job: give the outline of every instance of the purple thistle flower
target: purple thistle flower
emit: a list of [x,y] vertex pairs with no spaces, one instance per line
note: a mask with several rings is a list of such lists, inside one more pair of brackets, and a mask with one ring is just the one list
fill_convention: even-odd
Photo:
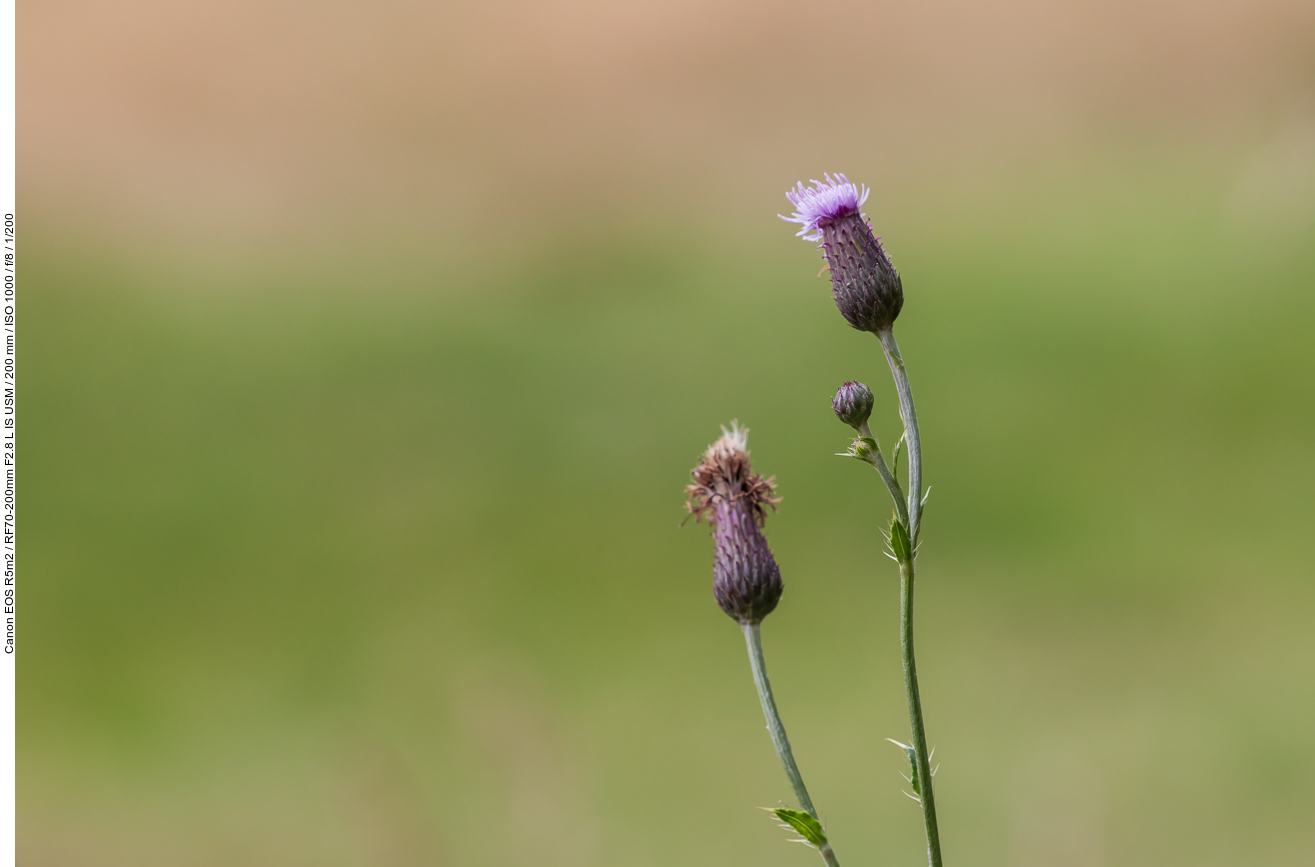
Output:
[[834,178],[827,173],[825,183],[813,180],[807,189],[801,182],[785,195],[797,210],[790,218],[779,214],[784,221],[802,224],[798,236],[810,241],[820,241],[830,272],[834,298],[839,310],[852,327],[874,333],[890,328],[902,308],[903,296],[900,278],[860,209],[870,194],[869,188],[851,183],[844,174],[837,173]]
[[757,624],[775,608],[783,591],[779,568],[760,530],[766,518],[765,505],[774,508],[779,499],[772,496],[775,481],[753,473],[747,447],[747,431],[733,422],[731,430],[723,429],[723,436],[708,447],[701,462],[692,472],[694,483],[687,486],[687,508],[699,521],[706,515],[713,526],[714,548],[714,596],[722,610],[742,624]]
[[837,173],[834,180],[830,174],[824,174],[826,183],[812,180],[813,187],[807,188],[800,181],[794,190],[787,191],[786,197],[797,209],[792,217],[778,216],[788,222],[800,223],[802,227],[797,236],[809,241],[823,241],[822,223],[853,215],[863,216],[859,210],[867,200],[871,191],[864,185],[854,185],[843,173]]

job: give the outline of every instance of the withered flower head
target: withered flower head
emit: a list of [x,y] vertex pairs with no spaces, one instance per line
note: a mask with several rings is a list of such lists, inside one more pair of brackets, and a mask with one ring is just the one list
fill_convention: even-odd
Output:
[[782,219],[803,225],[797,235],[809,241],[820,241],[829,269],[835,303],[847,322],[856,329],[877,333],[892,326],[903,305],[902,283],[899,276],[860,209],[871,191],[851,182],[841,173],[832,178],[828,173],[825,182],[813,180],[807,189],[801,182],[785,195],[797,210],[790,218],[780,214]]
[[773,497],[774,477],[766,479],[752,472],[747,443],[748,430],[733,422],[730,430],[723,429],[723,436],[707,448],[701,462],[692,472],[694,482],[686,487],[688,509],[698,521],[706,517],[713,526],[714,548],[714,595],[720,607],[729,615],[743,624],[757,624],[776,607],[783,589],[779,569],[760,529],[765,522],[767,505],[774,509],[780,498]]

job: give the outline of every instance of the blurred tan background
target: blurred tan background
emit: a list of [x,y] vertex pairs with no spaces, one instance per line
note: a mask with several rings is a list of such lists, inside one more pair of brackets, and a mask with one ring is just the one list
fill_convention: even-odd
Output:
[[777,219],[788,186],[837,169],[875,189],[867,210],[904,277],[907,302],[898,327],[924,423],[930,499],[920,589],[920,658],[947,859],[953,865],[1307,865],[1315,852],[1315,500],[1315,4],[1294,0],[1245,3],[582,3],[44,3],[19,6],[19,187],[23,434],[19,850],[24,865],[808,864],[813,857],[754,809],[789,797],[763,728],[737,629],[713,605],[707,530],[679,523],[686,472],[724,421],[748,423],[754,456],[787,498],[767,527],[788,591],[763,630],[774,683],[802,767],[843,863],[920,863],[919,813],[900,793],[905,712],[898,658],[895,580],[873,528],[885,515],[875,481],[832,455],[848,443],[827,402],[845,378],[873,384],[883,440],[897,438],[893,391],[875,342],[847,328],[830,303],[817,252]]
[[1118,3],[612,3],[580,2],[404,3],[42,3],[20,10],[23,174],[27,207],[49,219],[74,215],[102,232],[106,221],[149,238],[164,229],[211,239],[217,231],[252,240],[341,229],[468,236],[514,213],[520,224],[647,215],[656,210],[738,215],[745,196],[776,200],[781,181],[843,163],[883,187],[966,180],[1116,145],[1236,155],[1278,134],[1294,112],[1310,123],[1315,13],[1308,2]]

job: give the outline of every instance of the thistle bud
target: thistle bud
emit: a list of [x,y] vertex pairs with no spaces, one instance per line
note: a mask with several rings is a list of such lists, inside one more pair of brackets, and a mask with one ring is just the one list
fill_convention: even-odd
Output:
[[873,394],[867,386],[860,382],[846,382],[838,390],[833,400],[832,407],[839,420],[861,433],[871,414],[874,404]]
[[805,188],[801,182],[785,195],[797,210],[790,218],[780,214],[782,219],[803,225],[797,236],[810,241],[820,241],[829,269],[835,303],[852,328],[877,333],[892,326],[902,307],[903,297],[901,279],[860,210],[870,194],[870,189],[849,182],[845,175],[837,174],[834,179],[828,173],[825,183],[812,180],[813,187]]
[[747,448],[747,430],[733,423],[730,432],[723,428],[723,436],[708,447],[701,462],[692,472],[694,482],[686,487],[688,509],[698,521],[706,516],[713,527],[714,549],[714,596],[721,609],[742,624],[757,624],[776,607],[783,590],[779,569],[761,531],[766,515],[765,506],[775,507],[780,498],[773,497],[774,481],[753,473]]

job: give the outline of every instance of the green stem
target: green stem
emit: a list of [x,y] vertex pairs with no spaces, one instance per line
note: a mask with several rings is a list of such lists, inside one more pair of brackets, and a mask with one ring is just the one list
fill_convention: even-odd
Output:
[[877,334],[883,348],[895,381],[908,451],[908,474],[909,478],[908,493],[909,537],[916,547],[920,522],[922,489],[921,474],[921,455],[919,429],[911,389],[903,360],[891,328],[886,328]]
[[[748,649],[754,680],[772,741],[801,807],[820,823],[820,818],[815,809],[794,759],[788,738],[775,703],[765,666],[765,661],[762,648],[759,623],[743,623],[742,627]],[[829,844],[825,843],[819,849],[823,861],[830,867],[839,867],[839,862]]]
[[942,867],[942,860],[930,759],[922,712],[914,649],[913,615],[916,553],[920,526],[922,489],[921,449],[918,425],[911,389],[903,360],[891,328],[887,328],[877,333],[895,380],[908,451],[908,533],[911,549],[901,553],[899,563],[901,579],[901,648],[912,734],[927,841],[930,867]]
[[875,446],[866,460],[875,468],[890,492],[898,518],[907,528],[908,524],[908,514],[903,494],[891,470],[887,464],[876,440],[872,433],[868,424],[864,422],[861,426],[860,435],[871,441]]
[[900,564],[901,586],[901,649],[918,778],[926,832],[930,867],[941,867],[942,860],[935,804],[933,780],[921,705],[914,650],[913,608],[915,575],[913,558],[910,553]]

